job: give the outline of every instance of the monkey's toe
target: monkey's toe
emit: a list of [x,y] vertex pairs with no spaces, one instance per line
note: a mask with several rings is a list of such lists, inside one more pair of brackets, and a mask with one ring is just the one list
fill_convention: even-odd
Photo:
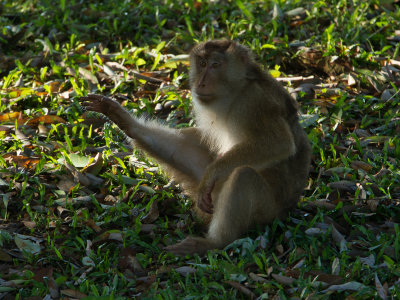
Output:
[[176,244],[165,247],[165,250],[173,254],[178,256],[193,255],[193,254],[204,255],[207,251],[215,248],[215,246],[208,240],[204,238],[192,237],[187,237],[187,238],[180,242]]

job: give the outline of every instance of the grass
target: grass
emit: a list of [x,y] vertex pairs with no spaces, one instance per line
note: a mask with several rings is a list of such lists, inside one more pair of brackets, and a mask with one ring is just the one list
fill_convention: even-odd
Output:
[[[361,1],[214,1],[74,1],[5,1],[0,2],[0,113],[0,295],[6,299],[41,299],[47,295],[53,298],[118,299],[130,298],[153,299],[195,299],[296,298],[337,299],[400,298],[399,235],[400,212],[399,41],[400,15],[399,2]],[[263,65],[286,86],[299,101],[303,123],[313,147],[312,168],[308,184],[298,208],[286,219],[255,230],[223,250],[210,251],[207,256],[176,258],[161,249],[189,234],[200,234],[204,229],[190,213],[191,202],[164,174],[156,163],[134,149],[114,126],[97,115],[84,113],[78,103],[79,97],[90,92],[112,95],[134,114],[143,114],[162,119],[173,127],[192,126],[190,93],[188,89],[188,62],[184,56],[197,41],[221,37],[234,39],[250,47]]]

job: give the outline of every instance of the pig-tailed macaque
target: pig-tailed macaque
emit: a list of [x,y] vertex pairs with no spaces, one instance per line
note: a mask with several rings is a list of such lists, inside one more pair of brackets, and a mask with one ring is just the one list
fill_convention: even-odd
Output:
[[207,237],[189,237],[178,243],[165,248],[176,255],[194,254],[205,254],[209,249],[222,248],[240,237],[257,224],[265,224],[284,216],[298,201],[307,181],[309,170],[311,150],[308,139],[298,120],[297,103],[278,82],[262,70],[254,60],[249,49],[233,41],[225,40],[213,40],[196,45],[190,54],[190,80],[195,120],[198,127],[175,130],[162,125],[155,121],[139,119],[132,116],[115,101],[101,95],[90,95],[82,98],[84,106],[89,110],[103,113],[119,126],[134,141],[135,145],[159,161],[191,197],[195,203],[196,210],[209,224]]

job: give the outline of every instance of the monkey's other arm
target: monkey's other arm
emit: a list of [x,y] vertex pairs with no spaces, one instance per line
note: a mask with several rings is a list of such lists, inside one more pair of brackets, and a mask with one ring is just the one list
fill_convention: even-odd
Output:
[[100,95],[91,94],[81,98],[82,104],[86,109],[104,114],[131,138],[134,140],[135,145],[145,151],[160,162],[188,177],[195,184],[199,182],[202,177],[206,167],[212,159],[211,153],[201,142],[201,138],[199,132],[194,128],[176,130],[162,125],[155,121],[139,119],[134,117],[117,102],[107,97]]

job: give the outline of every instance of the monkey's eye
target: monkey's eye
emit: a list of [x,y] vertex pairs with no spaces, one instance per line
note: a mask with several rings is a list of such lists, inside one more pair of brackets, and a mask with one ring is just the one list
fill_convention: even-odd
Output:
[[220,65],[221,64],[217,62],[213,62],[215,63],[212,63],[211,67],[214,68],[218,68]]
[[204,67],[202,68],[206,67],[207,63],[205,59],[201,59],[199,63],[200,67]]

